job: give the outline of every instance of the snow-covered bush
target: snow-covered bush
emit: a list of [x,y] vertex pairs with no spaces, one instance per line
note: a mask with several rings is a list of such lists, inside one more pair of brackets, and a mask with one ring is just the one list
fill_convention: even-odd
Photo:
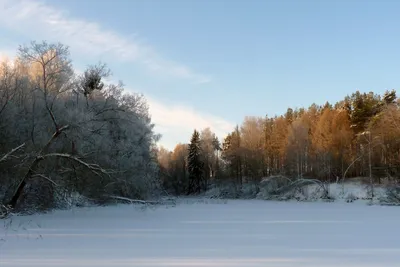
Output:
[[215,186],[206,191],[204,195],[205,195],[206,198],[221,198],[221,191],[219,187]]
[[274,199],[278,198],[281,194],[280,189],[285,187],[292,183],[292,180],[284,176],[279,175],[277,176],[272,176],[262,179],[259,186],[260,190],[258,194],[257,193],[257,198],[264,199]]
[[67,209],[75,207],[83,207],[90,206],[94,202],[82,195],[77,192],[71,192],[64,190],[60,192],[57,192],[55,197],[57,201],[57,208],[63,209],[61,208],[63,208]]
[[260,184],[260,192],[257,196],[257,198],[264,199],[273,199],[284,200],[295,199],[299,201],[311,200],[316,199],[328,199],[330,198],[327,187],[321,182],[317,180],[311,179],[291,179],[287,177],[283,176],[272,176],[262,180]]
[[390,185],[392,186],[387,186],[385,189],[385,195],[380,198],[380,203],[386,205],[400,205],[400,186],[396,185]]
[[221,183],[213,185],[209,190],[208,189],[205,193],[205,197],[210,198],[218,198],[223,199],[221,198],[231,199],[235,199],[240,197],[240,190],[239,186],[233,183]]
[[255,183],[247,183],[242,185],[240,193],[240,197],[246,199],[251,199],[256,198],[256,197],[260,190],[259,185]]

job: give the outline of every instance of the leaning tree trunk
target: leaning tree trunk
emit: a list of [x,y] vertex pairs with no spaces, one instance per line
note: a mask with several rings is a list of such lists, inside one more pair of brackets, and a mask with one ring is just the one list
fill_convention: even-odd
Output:
[[18,201],[18,200],[22,194],[25,187],[27,183],[27,180],[31,177],[38,165],[40,161],[44,160],[43,154],[46,153],[51,145],[61,133],[65,130],[69,128],[69,126],[67,125],[57,129],[53,135],[47,143],[38,154],[34,160],[29,167],[29,169],[20,183],[13,196],[8,204],[10,207],[14,209]]

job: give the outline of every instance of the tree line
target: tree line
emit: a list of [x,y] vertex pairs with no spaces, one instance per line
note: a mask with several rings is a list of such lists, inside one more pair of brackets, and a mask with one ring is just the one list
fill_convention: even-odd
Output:
[[249,183],[259,183],[265,176],[282,175],[293,178],[309,178],[318,179],[323,182],[338,182],[354,177],[366,177],[370,179],[371,184],[386,181],[397,183],[400,176],[400,102],[394,89],[379,95],[372,92],[367,93],[355,92],[333,105],[327,102],[323,105],[313,104],[307,108],[287,109],[286,113],[279,116],[267,117],[246,116],[242,124],[237,126],[220,142],[209,128],[200,131],[195,130],[188,144],[178,144],[172,152],[161,148],[158,154],[162,181],[165,187],[171,192],[178,194],[189,194],[206,190],[210,185],[223,182],[232,182],[236,184]]
[[125,91],[122,81],[117,84],[106,82],[113,74],[103,62],[91,65],[78,74],[73,66],[68,46],[44,41],[18,46],[16,59],[1,59],[0,65],[0,214],[2,208],[33,210],[66,207],[77,199],[101,204],[120,199],[143,200],[160,196],[165,193],[177,195],[196,194],[206,191],[211,185],[221,183],[258,183],[265,177],[277,175],[299,178],[315,178],[325,182],[337,181],[359,176],[368,177],[374,182],[391,181],[397,183],[399,178],[400,141],[400,118],[399,101],[394,90],[381,94],[355,92],[332,106],[329,102],[321,106],[314,104],[307,108],[289,109],[282,116],[248,117],[221,140],[208,128],[194,131],[189,142],[177,145],[172,152],[156,145],[161,136],[154,131],[146,100],[143,95]]

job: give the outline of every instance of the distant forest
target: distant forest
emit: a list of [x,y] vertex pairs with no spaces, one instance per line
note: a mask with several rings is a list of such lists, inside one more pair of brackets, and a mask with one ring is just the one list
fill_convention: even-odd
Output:
[[400,117],[399,100],[394,89],[382,95],[357,91],[334,104],[327,102],[323,105],[313,104],[307,108],[293,109],[289,107],[284,115],[272,117],[245,117],[243,123],[237,126],[223,140],[219,140],[209,128],[200,131],[194,130],[191,140],[186,144],[178,144],[172,152],[161,148],[158,154],[164,187],[177,194],[205,191],[210,183],[229,181],[239,184],[251,182],[259,183],[262,178],[274,175],[281,175],[293,178],[311,178],[326,182],[337,182],[353,177],[369,177],[373,183],[381,183],[381,178],[396,183],[400,177]]

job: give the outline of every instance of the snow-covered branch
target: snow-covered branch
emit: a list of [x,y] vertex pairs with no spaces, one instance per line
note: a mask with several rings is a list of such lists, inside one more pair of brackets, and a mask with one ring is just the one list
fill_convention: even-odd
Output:
[[15,148],[10,151],[0,158],[0,162],[6,161],[9,157],[17,151],[21,149],[25,146],[25,143],[22,144]]
[[58,186],[58,184],[48,177],[42,174],[36,174],[31,176],[34,177],[32,178],[38,177],[46,180],[53,184],[53,185]]
[[76,162],[90,170],[94,173],[100,176],[100,173],[108,175],[110,174],[110,172],[100,167],[100,165],[96,164],[91,164],[84,161],[75,156],[69,154],[63,153],[51,153],[41,156],[44,160],[44,158],[52,157],[56,157],[68,159]]
[[[153,205],[157,205],[168,204],[164,201],[149,201],[134,199],[129,198],[125,197],[118,196],[112,195],[106,195],[104,196],[112,199],[124,201],[128,202],[132,204],[136,204]],[[172,201],[172,204],[175,204],[175,201]]]

